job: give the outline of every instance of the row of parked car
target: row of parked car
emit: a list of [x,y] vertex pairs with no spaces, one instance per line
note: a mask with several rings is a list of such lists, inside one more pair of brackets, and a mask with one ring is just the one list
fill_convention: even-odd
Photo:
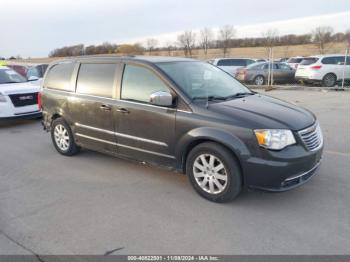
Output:
[[262,59],[240,58],[221,58],[210,60],[208,62],[219,67],[233,76],[240,81],[245,83],[257,85],[265,85],[267,82],[269,74],[272,74],[273,83],[291,83],[320,84],[326,87],[333,87],[344,79],[346,82],[350,81],[350,58],[340,54],[336,54],[334,55],[321,55],[306,57],[293,57],[288,59],[284,58],[272,62]]

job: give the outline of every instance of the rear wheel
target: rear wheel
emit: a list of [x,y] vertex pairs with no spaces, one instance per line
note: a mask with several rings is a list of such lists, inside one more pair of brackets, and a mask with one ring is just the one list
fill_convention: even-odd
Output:
[[62,118],[58,118],[53,121],[51,131],[51,137],[54,145],[56,149],[60,154],[68,156],[71,156],[78,153],[80,149],[76,144],[70,127],[69,126]]
[[337,80],[336,75],[332,74],[334,73],[330,73],[326,75],[325,75],[322,81],[323,86],[326,87],[331,87],[335,86]]
[[202,196],[210,201],[219,202],[227,202],[233,200],[240,193],[242,186],[241,174],[238,162],[230,151],[224,147],[216,143],[208,142],[196,146],[190,153],[187,160],[186,168],[186,172],[194,189]]
[[255,83],[253,84],[260,86],[265,84],[265,80],[264,76],[259,75],[255,77],[253,82]]

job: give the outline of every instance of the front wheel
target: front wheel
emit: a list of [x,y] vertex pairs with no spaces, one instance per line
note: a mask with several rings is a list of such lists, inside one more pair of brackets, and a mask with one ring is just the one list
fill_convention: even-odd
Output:
[[62,118],[58,118],[53,121],[51,131],[51,137],[54,145],[57,151],[61,154],[67,156],[71,156],[78,153],[80,149],[76,144],[74,140],[73,134],[70,127],[69,126]]
[[194,189],[202,196],[210,201],[219,202],[227,202],[232,200],[239,195],[242,187],[242,183],[241,174],[238,162],[230,151],[217,143],[208,142],[196,146],[190,153],[187,159],[186,172]]

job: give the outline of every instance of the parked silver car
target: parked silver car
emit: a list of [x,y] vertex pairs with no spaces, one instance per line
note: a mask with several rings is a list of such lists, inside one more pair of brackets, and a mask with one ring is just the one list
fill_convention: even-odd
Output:
[[[258,63],[252,64],[246,67],[247,68],[238,69],[236,75],[236,79],[242,82],[249,83],[257,85],[263,85],[267,83],[269,68],[269,62],[264,62],[262,63]],[[273,81],[280,83],[290,83],[294,82],[295,73],[295,69],[284,63],[270,63],[272,73],[273,71]]]
[[220,68],[228,73],[234,77],[236,73],[239,68],[243,68],[251,64],[258,62],[263,62],[267,61],[263,59],[245,58],[215,58],[217,59],[209,60],[208,62]]

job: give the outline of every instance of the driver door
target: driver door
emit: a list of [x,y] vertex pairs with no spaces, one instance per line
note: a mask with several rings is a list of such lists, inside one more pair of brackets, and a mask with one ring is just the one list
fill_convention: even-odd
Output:
[[118,153],[141,161],[151,162],[164,165],[173,165],[175,160],[174,153],[175,119],[176,111],[173,107],[158,106],[150,104],[150,95],[158,91],[173,92],[157,73],[152,68],[136,64],[126,64],[124,69],[120,93],[120,97],[115,113],[115,118],[117,122],[116,133],[118,144]]

